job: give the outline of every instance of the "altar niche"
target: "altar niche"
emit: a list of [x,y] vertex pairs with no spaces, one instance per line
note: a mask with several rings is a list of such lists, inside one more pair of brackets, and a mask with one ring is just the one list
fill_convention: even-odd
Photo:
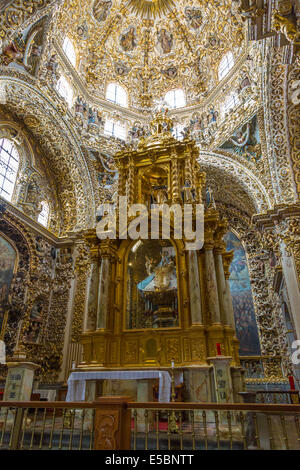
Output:
[[178,298],[178,283],[176,261],[176,252],[174,247],[170,241],[164,240],[140,240],[132,245],[128,255],[127,263],[126,288],[126,329],[146,329],[171,328],[179,326]]

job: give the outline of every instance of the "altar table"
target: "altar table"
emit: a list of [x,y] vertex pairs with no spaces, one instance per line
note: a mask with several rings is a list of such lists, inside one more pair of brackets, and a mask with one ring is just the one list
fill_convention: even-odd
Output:
[[68,382],[68,391],[66,399],[67,402],[78,401],[85,401],[86,381],[105,380],[109,379],[114,380],[132,380],[159,379],[159,402],[165,403],[170,401],[171,387],[171,377],[168,371],[94,371],[88,372],[82,371],[84,372],[72,372],[69,377]]

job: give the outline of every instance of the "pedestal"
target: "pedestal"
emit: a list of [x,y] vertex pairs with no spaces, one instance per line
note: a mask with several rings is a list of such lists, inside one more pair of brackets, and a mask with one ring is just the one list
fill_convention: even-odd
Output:
[[[149,400],[149,386],[151,382],[148,380],[138,380],[137,383],[137,402],[148,402],[153,400]],[[146,423],[145,410],[141,409],[137,409],[137,431],[140,432],[145,433],[146,431]],[[147,419],[148,421],[148,428],[153,422],[153,420],[151,415],[151,411],[150,411]]]
[[[186,402],[207,403],[213,402],[211,386],[211,377],[212,367],[208,366],[201,367],[189,368],[184,370],[184,382],[187,396],[186,397]],[[194,411],[194,419],[195,423],[202,423],[203,421],[202,411]],[[206,416],[210,415],[210,412],[206,412]]]
[[33,363],[25,362],[13,362],[7,363],[8,371],[4,394],[3,401],[10,401],[23,402],[30,401],[33,386],[34,376],[35,370],[41,367]]
[[[214,379],[217,403],[233,403],[233,391],[231,374],[230,365],[233,357],[219,356],[207,359],[213,364],[214,372]],[[227,436],[229,429],[229,425],[230,425],[227,412],[218,412],[219,422],[219,431],[223,436]],[[235,417],[232,412],[230,415],[231,425],[236,421]]]
[[220,356],[212,357],[207,359],[213,364],[214,372],[214,377],[217,403],[233,403],[233,391],[231,375],[230,366],[233,357]]

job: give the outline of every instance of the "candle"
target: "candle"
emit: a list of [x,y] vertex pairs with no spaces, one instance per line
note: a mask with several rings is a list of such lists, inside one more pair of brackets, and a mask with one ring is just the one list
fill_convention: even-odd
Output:
[[221,344],[220,343],[216,343],[217,355],[220,356],[222,355],[221,348]]
[[290,376],[288,377],[290,385],[290,389],[293,391],[295,390],[295,386],[294,377],[292,376]]
[[175,366],[175,362],[173,360],[171,363],[171,364],[173,370]]

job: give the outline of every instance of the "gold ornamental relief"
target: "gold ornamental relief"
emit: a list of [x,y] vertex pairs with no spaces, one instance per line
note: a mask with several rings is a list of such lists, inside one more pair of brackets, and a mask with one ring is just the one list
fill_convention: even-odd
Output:
[[130,9],[133,14],[138,14],[143,17],[151,18],[159,17],[173,10],[176,6],[174,0],[127,0],[125,4],[128,9]]
[[138,345],[138,341],[128,341],[127,343],[126,341],[125,352],[125,358],[124,362],[127,364],[134,364],[138,363],[138,354],[139,350]]

